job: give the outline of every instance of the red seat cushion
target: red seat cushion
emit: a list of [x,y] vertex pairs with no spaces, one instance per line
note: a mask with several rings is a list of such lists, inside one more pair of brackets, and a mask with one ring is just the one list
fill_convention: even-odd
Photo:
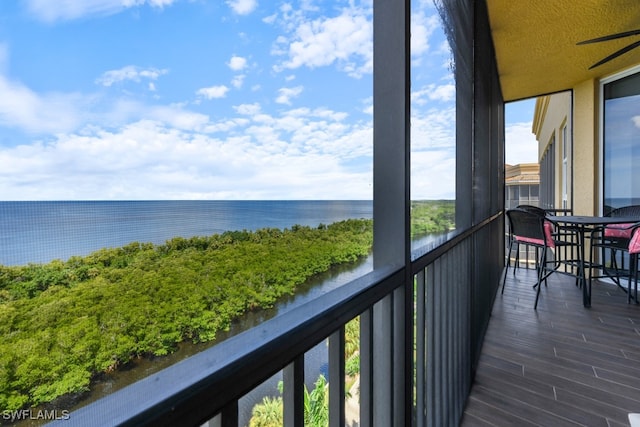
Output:
[[554,230],[554,225],[550,222],[545,220],[544,225],[545,239],[546,237],[547,242],[547,246],[554,248],[555,246],[554,239],[552,235]]
[[624,223],[620,224],[611,224],[606,226],[604,230],[604,236],[612,238],[621,238],[630,239],[632,230],[633,223]]
[[532,238],[519,236],[515,236],[515,240],[522,243],[527,243],[539,245],[544,245],[544,241],[541,239]]
[[[545,221],[544,226],[545,239],[546,239],[548,247],[554,248],[555,246],[554,240],[552,235],[554,228],[553,224],[549,221]],[[532,238],[530,237],[514,236],[516,241],[524,243],[536,244],[541,246],[544,245],[544,241],[542,239]]]
[[629,253],[632,254],[636,254],[640,253],[640,229],[636,229],[636,231],[633,235],[629,243]]

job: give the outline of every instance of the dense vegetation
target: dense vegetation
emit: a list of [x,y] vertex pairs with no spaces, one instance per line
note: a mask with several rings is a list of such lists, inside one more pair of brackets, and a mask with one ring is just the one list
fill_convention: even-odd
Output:
[[[304,426],[313,427],[325,427],[329,425],[329,418],[328,405],[329,401],[328,384],[324,376],[320,375],[317,380],[311,393],[304,385]],[[253,407],[249,427],[280,427],[284,425],[283,400],[281,396],[275,397],[265,396],[261,402]],[[280,392],[282,393],[282,381],[279,385]]]
[[428,234],[448,232],[455,227],[455,200],[421,200],[411,202],[411,232],[412,236],[420,236]]
[[282,295],[294,293],[297,286],[315,274],[327,270],[333,265],[352,261],[369,253],[372,241],[372,222],[368,220],[348,220],[316,228],[294,226],[291,230],[263,229],[255,232],[237,231],[207,237],[175,238],[160,246],[134,243],[121,248],[101,250],[85,257],[75,257],[65,262],[55,261],[48,264],[0,268],[0,410],[21,408],[25,405],[46,402],[67,393],[87,390],[94,374],[115,369],[136,357],[167,354],[176,348],[176,344],[187,339],[196,342],[214,340],[217,331],[227,329],[233,320],[248,310],[270,307]]
[[[329,384],[323,375],[319,375],[311,392],[304,386],[304,426],[323,427],[328,425],[329,412],[328,389]],[[345,388],[348,394],[359,373],[359,333],[360,327],[359,316],[345,325],[345,360],[346,368]],[[253,407],[249,427],[279,427],[283,425],[283,399],[280,395],[275,397],[265,396],[261,402]],[[282,395],[282,383],[277,384]]]
[[[174,238],[161,245],[135,242],[120,248],[103,249],[84,257],[73,257],[67,261],[11,267],[0,265],[0,410],[11,410],[50,401],[65,394],[87,391],[92,378],[101,373],[114,370],[136,358],[152,355],[161,356],[173,351],[181,341],[201,342],[214,340],[217,332],[228,329],[232,321],[250,310],[271,307],[281,296],[294,294],[297,287],[314,275],[338,264],[351,262],[369,253],[372,241],[372,220],[348,220],[315,228],[295,226],[289,230],[263,229],[255,231],[233,231],[206,237]],[[422,201],[412,203],[412,235],[449,231],[453,223],[453,201]],[[350,340],[347,361],[347,373],[356,376],[358,368],[357,340]]]

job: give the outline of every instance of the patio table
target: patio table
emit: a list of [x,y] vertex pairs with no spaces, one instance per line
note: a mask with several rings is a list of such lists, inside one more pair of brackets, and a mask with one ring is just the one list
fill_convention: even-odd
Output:
[[598,227],[615,224],[623,224],[640,222],[640,217],[630,217],[584,216],[576,215],[547,215],[546,218],[561,228],[573,230],[577,233],[578,239],[578,279],[583,292],[583,303],[584,307],[591,307],[591,281],[587,284],[585,269],[586,264],[585,257],[585,234]]

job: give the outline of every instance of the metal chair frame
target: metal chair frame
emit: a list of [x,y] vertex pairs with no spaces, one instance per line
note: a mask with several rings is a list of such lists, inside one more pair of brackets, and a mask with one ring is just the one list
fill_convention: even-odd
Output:
[[[547,286],[547,279],[549,275],[558,270],[561,264],[566,263],[570,260],[562,260],[554,255],[552,260],[548,260],[548,254],[550,248],[572,245],[569,241],[556,240],[551,233],[547,233],[545,226],[546,220],[544,215],[534,209],[517,208],[506,211],[509,224],[509,242],[507,256],[507,262],[503,279],[502,293],[504,293],[506,281],[506,277],[510,264],[511,258],[510,254],[515,246],[519,251],[519,244],[525,244],[536,248],[536,257],[537,281],[534,287],[536,290],[536,297],[533,309],[537,309],[540,293],[541,286],[543,282]],[[515,262],[518,263],[518,255]],[[514,276],[516,270],[514,265]]]
[[[627,224],[613,228],[610,226],[596,227],[591,233],[591,272],[589,280],[602,278],[606,278],[611,280],[628,294],[628,302],[632,300],[631,293],[631,283],[634,282],[636,290],[634,299],[637,303],[637,296],[638,254],[629,254],[629,245],[631,237],[638,227],[638,224]],[[631,205],[612,210],[606,216],[614,217],[619,216],[640,216],[640,205]],[[613,229],[627,232],[627,236],[615,236],[607,235],[607,232]],[[611,261],[611,265],[606,265],[607,254],[609,254]],[[629,267],[625,266],[625,258],[629,256]],[[627,287],[623,286],[623,279],[627,279]],[[600,275],[594,274],[594,270],[602,271]]]

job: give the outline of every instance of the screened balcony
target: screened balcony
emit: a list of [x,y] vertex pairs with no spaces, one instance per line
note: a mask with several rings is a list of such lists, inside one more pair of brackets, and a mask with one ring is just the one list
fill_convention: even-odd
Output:
[[[527,271],[509,277],[504,297],[499,295],[504,259],[504,102],[571,88],[573,82],[597,77],[597,72],[572,71],[571,78],[542,78],[560,64],[548,62],[548,70],[539,69],[545,54],[557,48],[552,34],[566,23],[555,21],[556,28],[545,27],[525,38],[530,27],[517,28],[529,17],[539,26],[553,9],[562,18],[577,15],[584,29],[593,26],[588,13],[579,13],[577,2],[543,1],[523,6],[509,0],[438,1],[454,54],[456,79],[456,230],[439,244],[412,251],[408,230],[410,220],[409,97],[409,1],[374,0],[374,271],[283,315],[273,319],[77,411],[56,425],[180,425],[239,426],[239,406],[245,395],[279,372],[283,380],[284,426],[304,426],[305,354],[320,343],[328,342],[329,425],[390,426],[525,425],[625,425],[624,413],[639,410],[636,368],[621,373],[619,369],[638,361],[637,335],[640,312],[604,292],[607,303],[595,303],[591,311],[579,306],[580,292],[559,278],[552,279],[542,295],[539,309],[534,312]],[[344,350],[346,322],[360,316],[360,378],[357,410],[347,409]],[[620,22],[607,15],[597,24],[608,30],[606,22]],[[639,11],[635,2],[623,2],[627,8]],[[527,67],[530,60],[538,61],[530,71]],[[510,44],[521,51],[503,50]],[[510,16],[515,26],[505,25]],[[598,340],[588,340],[591,332]]]
[[590,309],[583,308],[581,293],[572,278],[559,274],[550,276],[547,288],[543,289],[537,310],[532,310],[535,293],[531,285],[536,281],[535,270],[519,269],[515,276],[509,272],[504,293],[496,298],[473,385],[461,425],[466,426],[514,425],[593,426],[628,426],[628,413],[640,412],[640,368],[637,363],[640,356],[640,341],[638,337],[640,322],[640,307],[627,303],[627,294],[615,285],[602,283],[594,285],[593,304]]

